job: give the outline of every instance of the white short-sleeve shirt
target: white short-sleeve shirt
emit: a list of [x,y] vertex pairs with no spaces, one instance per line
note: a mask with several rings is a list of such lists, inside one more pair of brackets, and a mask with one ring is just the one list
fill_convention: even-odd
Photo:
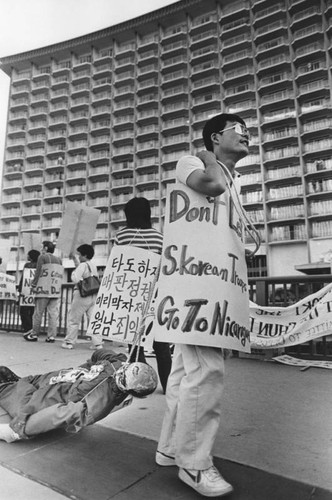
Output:
[[188,155],[180,158],[176,166],[176,176],[177,180],[178,180],[184,184],[186,184],[188,178],[190,174],[196,170],[205,170],[204,163],[197,157]]
[[[181,157],[177,163],[176,168],[176,179],[184,184],[187,184],[187,180],[190,174],[196,170],[205,170],[205,166],[203,162],[197,157],[188,155]],[[241,187],[241,177],[236,171],[233,181],[236,190],[240,193]]]

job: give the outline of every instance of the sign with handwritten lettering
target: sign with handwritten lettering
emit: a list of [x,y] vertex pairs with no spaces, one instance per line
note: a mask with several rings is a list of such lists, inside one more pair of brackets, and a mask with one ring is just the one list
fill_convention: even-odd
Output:
[[249,303],[247,273],[244,244],[244,225],[241,219],[237,198],[227,191],[218,198],[212,199],[196,192],[182,184],[173,184],[168,186],[164,232],[164,244],[156,305],[156,317],[155,340],[173,343],[179,343],[227,348],[246,352],[250,352],[249,313]]
[[[132,246],[114,246],[105,269],[87,332],[89,336],[101,333],[106,340],[115,340],[119,342],[132,343],[140,328],[142,318],[155,312],[148,307],[153,291],[160,259],[158,254]],[[151,346],[153,341],[149,335],[143,334],[140,345]]]
[[53,263],[47,263],[43,264],[40,276],[39,276],[37,285],[35,289],[35,297],[37,298],[41,297],[54,298],[61,298],[61,288],[63,280],[64,270],[63,266],[59,264]]
[[35,275],[36,269],[32,268],[24,268],[23,271],[22,282],[22,286],[19,303],[21,307],[24,306],[32,306],[32,308],[35,304],[35,296],[33,292],[32,291],[31,284]]
[[2,272],[0,272],[0,300],[17,300],[16,285],[16,281],[15,276],[12,276]]

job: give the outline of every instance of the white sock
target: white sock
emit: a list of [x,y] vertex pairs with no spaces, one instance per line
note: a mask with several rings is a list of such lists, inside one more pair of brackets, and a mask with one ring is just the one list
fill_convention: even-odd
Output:
[[9,424],[0,424],[0,440],[3,440],[9,443],[16,441],[20,439],[20,436],[12,430]]

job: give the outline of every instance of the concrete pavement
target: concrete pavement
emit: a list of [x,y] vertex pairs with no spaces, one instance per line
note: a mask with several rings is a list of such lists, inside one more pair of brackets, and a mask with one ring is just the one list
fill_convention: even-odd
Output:
[[[332,425],[331,370],[312,368],[303,372],[296,368],[269,362],[233,358],[227,361],[223,419],[214,452],[216,464],[227,480],[233,484],[235,491],[230,497],[234,500],[332,500]],[[57,500],[68,498],[83,500],[136,499],[152,500],[202,498],[178,480],[176,468],[160,468],[153,461],[164,409],[164,397],[160,387],[154,394],[144,400],[137,400],[128,408],[110,415],[100,422],[74,435],[58,430],[33,440],[9,444],[0,442],[0,500]],[[73,351],[60,349],[61,339],[54,344],[46,344],[42,336],[37,344],[25,342],[19,334],[0,332],[0,364],[8,366],[20,376],[78,365],[90,357],[89,342],[82,340]],[[123,352],[124,346],[110,343],[110,347]],[[0,422],[8,418],[0,408]],[[155,366],[155,358],[150,358],[151,365]]]

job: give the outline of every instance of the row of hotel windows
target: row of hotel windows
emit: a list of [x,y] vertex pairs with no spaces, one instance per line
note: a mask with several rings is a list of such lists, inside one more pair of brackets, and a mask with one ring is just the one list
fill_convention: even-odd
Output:
[[[3,211],[3,217],[39,215],[43,212],[44,215],[53,212],[62,212],[65,205],[61,202],[55,203],[44,204],[43,209],[38,205],[23,207],[22,212],[20,209],[12,207]],[[288,219],[305,216],[304,205],[300,203],[301,204],[272,206],[269,211],[270,215],[268,220],[272,220]],[[321,201],[313,201],[309,203],[309,216],[317,216],[332,215],[332,200],[323,200]],[[261,209],[248,210],[248,214],[253,223],[263,224],[265,220],[265,212]],[[18,230],[19,226],[18,222],[13,222],[7,223],[3,222],[2,229],[13,230]],[[109,220],[108,212],[103,211],[98,219],[98,223],[103,223]],[[26,224],[26,229],[38,228],[39,219]],[[152,209],[152,217],[159,217],[159,210],[155,205]],[[113,212],[111,220],[123,220],[123,214],[117,214],[115,218]],[[52,221],[56,221],[56,218],[52,218]],[[121,201],[121,198],[115,201]],[[33,225],[30,228],[29,224]]]
[[[305,213],[303,204],[296,204],[292,205],[286,205],[271,207],[270,210],[270,220],[291,219],[291,218],[304,217]],[[309,216],[332,215],[332,200],[325,200],[323,201],[318,201],[310,202],[309,207]],[[266,214],[262,209],[258,209],[254,210],[248,210],[248,214],[251,219],[253,223],[264,223]]]
[[[61,128],[55,131],[49,130],[48,134],[39,132],[35,133],[31,132],[25,137],[7,140],[7,147],[14,146],[22,146],[26,143],[40,141],[46,142],[55,138],[61,139],[71,135],[80,134],[88,135],[89,131],[88,125],[83,126],[81,125],[69,129]],[[263,141],[270,141],[292,137],[297,137],[298,131],[297,126],[285,126],[273,128],[263,134]],[[131,129],[112,134],[112,141],[124,139],[134,139],[138,134],[159,133],[160,129],[156,124],[146,126],[137,126],[136,133]],[[320,118],[322,119],[310,120],[304,123],[300,133],[309,133],[315,131],[324,130],[332,127],[332,119],[328,118]],[[78,146],[88,147],[88,145],[94,145],[110,141],[109,133],[95,137],[91,137],[89,141],[80,139],[76,141],[71,140],[70,144]],[[172,142],[176,137],[178,141],[188,139],[188,134],[178,134],[175,136],[169,136],[163,139],[165,144]],[[25,127],[21,126],[13,126],[8,129],[9,134],[12,132],[20,132],[24,133]],[[110,129],[110,122],[104,120],[97,123],[99,127],[106,127]],[[258,136],[251,136],[251,144],[258,144]],[[46,122],[39,122],[39,124],[46,128]],[[180,122],[175,123],[172,119],[172,125]],[[200,131],[197,137],[201,137]],[[185,123],[182,119],[181,123]],[[169,121],[165,122],[169,125]],[[36,122],[33,127],[36,127]]]
[[[175,134],[174,138],[168,141],[164,144],[157,141],[152,141],[137,143],[136,148],[132,145],[119,147],[113,146],[111,156],[110,149],[104,149],[96,152],[92,152],[88,155],[76,154],[68,154],[67,158],[62,156],[62,163],[57,163],[58,159],[51,162],[55,165],[63,165],[78,162],[87,162],[98,159],[114,157],[117,155],[133,155],[133,154],[146,151],[149,156],[159,149],[172,144],[180,144],[186,142],[186,139],[179,139]],[[53,155],[58,152],[65,152],[67,148],[65,144],[59,146],[49,147],[45,150],[45,147],[29,148],[25,151],[21,150],[6,154],[6,161],[37,157],[47,155]],[[269,161],[292,157],[299,157],[299,148],[295,146],[286,147],[267,150],[263,154],[263,161]],[[304,154],[314,152],[318,152],[332,148],[332,139],[325,139],[323,140],[313,140],[304,144]],[[88,149],[87,145],[83,146],[81,142],[79,146],[72,145],[67,149]],[[26,165],[26,170],[30,169],[30,165]],[[168,159],[167,153],[165,153],[166,159]],[[253,162],[260,163],[260,160]],[[16,163],[16,168],[19,166]]]
[[[271,227],[269,234],[269,242],[275,242],[295,240],[307,240],[307,233],[305,225],[296,223],[297,224],[291,224],[275,226]],[[332,221],[323,221],[321,222],[316,222],[311,225],[311,237],[315,238],[332,236]],[[48,236],[55,240],[56,240],[58,232],[48,232],[46,231],[53,227],[59,229],[61,225],[61,219],[58,219],[55,224],[49,223],[44,225],[43,232],[43,237]],[[113,239],[115,232],[110,232],[106,229],[99,228],[94,240],[103,239]],[[107,255],[104,252],[108,245],[98,245],[94,248],[98,249],[97,255]],[[19,236],[12,236],[7,238],[13,246],[19,245]],[[262,229],[258,229],[263,243],[267,241],[265,231]],[[40,223],[38,227],[25,228],[30,229],[40,230]]]
[[[51,71],[67,69],[82,64],[96,62],[105,57],[113,57],[113,48],[109,47],[98,52],[93,55],[89,54],[76,57],[73,61],[69,60],[59,63],[55,63],[51,66],[45,66],[37,70],[36,74],[50,73]],[[316,23],[308,27],[297,29],[295,22],[308,18],[315,18],[322,13],[319,5],[315,5],[296,13],[290,17],[290,22],[294,24],[295,33],[293,36],[295,40],[306,35],[316,32],[320,30],[320,25]],[[165,29],[160,41],[164,44],[163,51],[173,50],[183,46],[181,40],[167,44],[167,37],[172,35],[181,34],[186,35],[187,31],[187,25],[183,22],[182,24]],[[222,23],[221,28],[223,34],[233,30],[243,25],[249,25],[250,20],[248,16],[242,17],[228,23],[223,23],[226,7],[221,18]],[[269,8],[256,13],[254,17],[254,22],[275,13],[286,13],[286,7],[284,2],[280,2]],[[261,35],[272,30],[288,27],[282,18],[267,25],[264,18],[265,24],[257,28],[256,35]],[[115,46],[114,54],[115,58],[121,58],[125,55],[127,51],[136,51],[136,41],[130,41]],[[192,28],[199,27],[217,22],[217,17],[213,12],[199,17],[192,22]],[[142,47],[149,43],[159,43],[159,33],[152,33],[142,38],[138,45]],[[259,45],[262,50],[270,49],[278,45],[276,41]],[[202,34],[198,33],[192,37],[191,41],[198,41],[202,39]],[[236,8],[247,8],[250,6],[244,3]],[[25,71],[20,76],[30,76],[30,72]],[[237,43],[242,41],[233,37],[232,42]]]

